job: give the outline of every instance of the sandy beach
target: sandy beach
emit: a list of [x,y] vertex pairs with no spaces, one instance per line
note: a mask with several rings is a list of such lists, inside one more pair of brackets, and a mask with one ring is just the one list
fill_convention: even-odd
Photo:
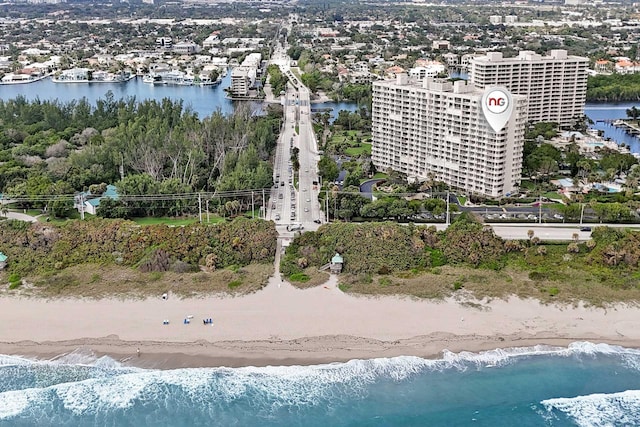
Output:
[[[301,291],[274,277],[262,291],[242,297],[211,297],[181,300],[169,295],[167,299],[127,300],[110,299],[100,300],[63,299],[57,300],[0,297],[0,353],[49,359],[76,350],[109,356],[135,366],[158,368],[213,366],[254,366],[328,363],[355,359],[409,355],[433,358],[441,356],[443,351],[477,351],[542,344],[563,346],[576,341],[604,342],[629,347],[640,347],[640,308],[621,306],[609,309],[544,305],[532,300],[509,299],[471,304],[454,300],[439,302],[390,297],[380,298],[356,297],[341,293],[334,276],[326,285]],[[213,319],[213,326],[202,322],[207,318]]]

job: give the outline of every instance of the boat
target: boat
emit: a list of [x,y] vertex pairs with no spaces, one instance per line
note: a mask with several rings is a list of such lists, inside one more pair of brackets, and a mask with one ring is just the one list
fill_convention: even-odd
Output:
[[148,74],[143,77],[143,81],[144,83],[153,84],[158,81],[162,81],[160,80],[162,79],[160,75],[153,73],[152,74]]

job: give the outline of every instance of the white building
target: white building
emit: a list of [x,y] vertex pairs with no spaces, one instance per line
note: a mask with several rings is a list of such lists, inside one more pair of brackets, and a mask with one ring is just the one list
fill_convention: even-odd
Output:
[[528,96],[528,120],[535,122],[554,122],[564,127],[573,125],[578,117],[583,115],[586,98],[588,58],[568,55],[566,50],[551,50],[546,57],[530,51],[521,51],[518,57],[504,58],[500,52],[491,52],[484,56],[475,58],[470,61],[469,79],[479,89],[499,85],[505,87],[514,93]]
[[434,78],[439,74],[445,72],[446,67],[442,64],[437,63],[433,63],[425,66],[420,66],[409,69],[409,74],[411,78],[418,80],[423,80],[426,78]]
[[421,181],[431,179],[442,181],[454,187],[470,193],[498,198],[516,191],[521,179],[522,157],[526,119],[526,100],[524,96],[513,95],[514,108],[510,118],[502,131],[495,133],[486,121],[481,107],[483,91],[477,89],[463,81],[455,81],[426,79],[421,83],[409,79],[405,73],[392,80],[373,82],[372,133],[372,159],[377,168],[383,170],[388,168],[405,173],[410,177]]
[[173,52],[180,54],[189,55],[194,54],[200,51],[200,47],[196,44],[190,41],[183,41],[176,43],[173,47]]
[[248,67],[240,66],[233,69],[231,75],[231,82],[230,91],[233,96],[241,97],[245,97],[249,95],[249,90],[252,85],[255,78],[255,69]]
[[172,38],[170,37],[160,37],[156,38],[156,48],[161,49],[171,49],[172,45]]

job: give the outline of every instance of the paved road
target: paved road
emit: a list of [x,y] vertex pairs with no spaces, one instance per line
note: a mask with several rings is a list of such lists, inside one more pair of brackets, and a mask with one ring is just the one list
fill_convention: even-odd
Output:
[[504,239],[511,240],[528,240],[528,230],[534,230],[534,236],[539,238],[542,240],[554,240],[569,241],[573,239],[574,234],[578,234],[578,239],[582,241],[590,239],[591,233],[590,231],[580,231],[580,226],[553,227],[537,226],[529,226],[525,227],[519,226],[499,226],[491,226],[496,234]]
[[12,219],[28,222],[38,222],[37,218],[23,213],[9,211],[6,215],[7,218]]
[[[278,65],[289,78],[290,82],[287,86],[286,92],[282,101],[284,112],[284,124],[278,141],[274,166],[274,181],[277,186],[273,188],[270,195],[268,219],[276,221],[280,235],[286,234],[286,225],[301,223],[305,229],[315,229],[319,226],[314,221],[320,220],[323,216],[318,202],[317,165],[318,160],[317,147],[310,116],[310,92],[297,78],[291,71],[289,67],[290,60],[284,47],[278,46],[274,51],[271,63]],[[299,149],[298,161],[300,165],[297,178],[297,188],[294,184],[292,165],[290,159],[294,147]]]

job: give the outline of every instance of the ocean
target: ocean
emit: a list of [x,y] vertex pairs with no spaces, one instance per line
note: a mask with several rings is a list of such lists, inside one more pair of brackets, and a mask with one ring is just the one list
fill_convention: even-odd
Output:
[[640,426],[640,350],[578,341],[566,348],[542,346],[496,350],[479,353],[444,353],[441,359],[431,360],[414,357],[382,358],[312,366],[178,369],[172,370],[152,370],[128,367],[107,357],[96,358],[90,354],[75,352],[53,361],[36,361],[14,356],[0,356],[0,426],[343,426]]

